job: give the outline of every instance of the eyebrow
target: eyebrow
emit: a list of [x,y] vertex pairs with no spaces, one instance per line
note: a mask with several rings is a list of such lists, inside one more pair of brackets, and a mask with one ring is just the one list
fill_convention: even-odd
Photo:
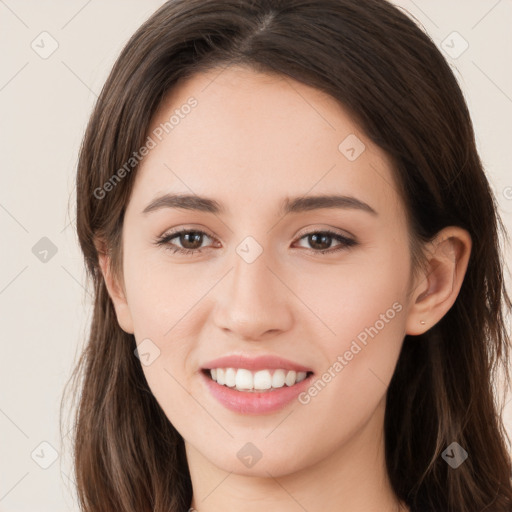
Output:
[[[292,198],[287,197],[283,200],[280,211],[282,215],[290,213],[299,213],[319,209],[351,209],[358,210],[378,216],[378,213],[368,204],[352,196],[338,195],[317,195]],[[170,208],[191,210],[205,212],[215,214],[222,214],[226,212],[225,208],[216,200],[195,195],[183,194],[166,194],[151,201],[142,212],[144,214],[164,208]]]

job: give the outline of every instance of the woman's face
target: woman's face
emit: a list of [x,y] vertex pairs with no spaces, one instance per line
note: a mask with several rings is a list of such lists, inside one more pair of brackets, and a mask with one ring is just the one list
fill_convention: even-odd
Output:
[[[127,306],[115,305],[121,326],[135,335],[143,369],[152,392],[170,421],[185,439],[188,450],[224,471],[264,476],[288,474],[371,445],[382,435],[386,393],[407,328],[410,257],[406,220],[389,161],[330,96],[288,78],[260,74],[245,68],[233,67],[197,75],[177,86],[156,115],[149,134],[148,153],[140,166],[125,217],[123,231],[123,275]],[[264,388],[275,385],[276,390],[247,391],[214,382],[204,369],[231,368],[224,377],[231,386]],[[189,195],[179,208],[170,196]],[[232,355],[234,360],[213,362]],[[185,255],[173,249],[195,251]]]

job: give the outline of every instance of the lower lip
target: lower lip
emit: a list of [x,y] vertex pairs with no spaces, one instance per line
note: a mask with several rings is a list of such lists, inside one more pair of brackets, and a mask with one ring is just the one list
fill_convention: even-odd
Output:
[[211,394],[225,407],[235,412],[243,414],[262,414],[275,412],[283,408],[291,402],[310,385],[312,374],[302,381],[291,386],[284,386],[273,391],[259,392],[245,392],[230,388],[224,385],[220,385],[202,372],[200,372]]

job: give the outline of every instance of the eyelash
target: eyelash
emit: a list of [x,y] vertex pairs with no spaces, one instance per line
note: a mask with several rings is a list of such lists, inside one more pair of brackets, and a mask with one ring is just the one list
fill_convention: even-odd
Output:
[[[199,230],[184,229],[179,231],[167,234],[160,237],[155,240],[155,244],[158,246],[164,246],[166,250],[169,250],[173,253],[178,253],[191,256],[202,252],[205,248],[197,249],[186,249],[178,247],[169,242],[183,234],[187,234],[192,233],[204,235],[214,240],[217,240],[203,231]],[[298,239],[299,241],[311,235],[316,234],[328,235],[328,236],[337,240],[340,244],[338,247],[321,250],[307,249],[306,250],[315,254],[333,253],[358,245],[355,240],[345,237],[331,230],[319,230],[304,234]]]

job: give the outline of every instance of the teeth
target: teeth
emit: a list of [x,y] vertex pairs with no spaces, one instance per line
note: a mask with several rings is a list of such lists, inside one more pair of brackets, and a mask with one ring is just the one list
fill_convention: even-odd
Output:
[[234,369],[232,368],[227,368],[224,375],[225,385],[229,387],[233,387],[235,386],[236,378],[236,373]]
[[286,376],[285,381],[286,385],[288,386],[292,386],[296,381],[296,377],[297,375],[295,371],[289,371]]
[[253,382],[254,389],[261,390],[266,390],[272,388],[272,378],[268,370],[257,371],[254,375]]
[[286,378],[286,375],[284,370],[276,370],[273,375],[272,378],[272,383],[271,383],[273,388],[280,388],[284,386]]
[[236,371],[236,381],[235,387],[239,390],[248,390],[253,389],[253,377],[252,373],[248,370],[244,369],[240,369]]
[[210,369],[211,378],[219,384],[242,391],[260,391],[277,389],[283,387],[286,383],[286,386],[292,386],[306,378],[308,372],[298,372],[291,370],[289,371],[281,369],[273,370],[263,370],[252,372],[246,369],[224,368]]
[[300,382],[306,378],[307,376],[307,372],[298,372],[297,371],[296,382]]

